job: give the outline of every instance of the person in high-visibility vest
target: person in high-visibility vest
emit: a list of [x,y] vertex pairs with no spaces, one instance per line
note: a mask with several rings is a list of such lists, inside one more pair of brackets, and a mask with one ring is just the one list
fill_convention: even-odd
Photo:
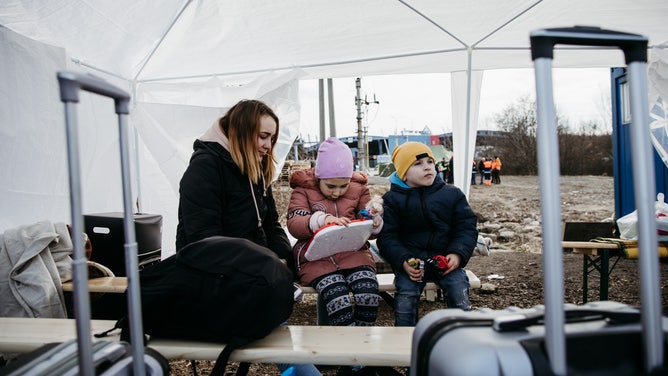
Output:
[[483,163],[484,184],[488,186],[491,185],[492,161],[491,159],[485,159]]
[[501,161],[499,157],[495,155],[493,163],[492,164],[492,183],[496,184],[500,184],[500,179]]

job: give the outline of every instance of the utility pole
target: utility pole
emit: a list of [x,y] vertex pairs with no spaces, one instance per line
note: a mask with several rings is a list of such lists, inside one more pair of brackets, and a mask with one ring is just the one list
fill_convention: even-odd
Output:
[[324,141],[326,137],[325,132],[326,127],[325,124],[325,109],[324,86],[324,82],[323,78],[318,80],[319,92],[319,140],[320,142]]
[[328,99],[329,115],[330,137],[336,137],[336,128],[335,121],[334,104],[333,81],[331,78],[327,78],[328,94]]
[[373,102],[367,102],[366,95],[364,100],[361,99],[361,78],[357,77],[356,80],[356,96],[355,101],[357,109],[358,142],[358,165],[359,170],[368,173],[369,169],[368,158],[368,129],[362,125],[362,104],[367,106],[371,103],[378,104],[379,102],[375,100],[375,94]]

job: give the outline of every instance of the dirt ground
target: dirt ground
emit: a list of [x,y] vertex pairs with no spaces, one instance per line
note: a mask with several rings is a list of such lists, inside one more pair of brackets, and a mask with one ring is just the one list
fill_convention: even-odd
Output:
[[[476,274],[487,288],[472,290],[470,294],[473,309],[503,309],[510,306],[529,308],[543,303],[540,212],[540,194],[537,176],[501,176],[501,184],[490,186],[473,185],[468,199],[479,219],[478,231],[494,240],[490,256],[472,258],[467,267]],[[613,218],[614,210],[614,197],[613,178],[601,176],[561,177],[562,216],[564,221],[602,221]],[[610,274],[609,299],[634,306],[640,305],[637,261],[621,259]],[[564,265],[564,287],[565,301],[569,303],[582,304],[582,256],[566,253],[563,255]],[[302,302],[297,304],[289,321],[291,325],[316,325],[315,296],[309,296]],[[668,263],[661,266],[661,287],[663,314],[668,316]],[[291,190],[284,185],[276,186],[274,193],[280,213],[284,213]],[[393,325],[393,309],[383,301],[379,311],[378,325]],[[276,368],[272,365],[252,365],[250,375],[278,375]],[[383,194],[389,187],[384,178],[373,177],[370,186],[372,194]],[[598,300],[598,275],[594,273],[589,279],[588,301]],[[445,307],[442,302],[430,302],[423,298],[420,308],[420,315]],[[172,362],[174,376],[192,374],[188,362]],[[198,362],[198,374],[207,374],[212,362]],[[320,367],[324,375],[336,375],[336,367]],[[228,372],[234,369],[236,365],[231,363]]]

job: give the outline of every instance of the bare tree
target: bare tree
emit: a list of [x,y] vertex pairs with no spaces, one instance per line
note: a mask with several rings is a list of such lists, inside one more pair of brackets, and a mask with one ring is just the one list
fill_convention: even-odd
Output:
[[610,133],[612,130],[612,109],[611,94],[610,90],[601,89],[601,93],[599,99],[597,103],[597,110],[601,117],[601,129],[603,133]]
[[505,133],[504,137],[500,138],[497,147],[498,153],[503,159],[504,173],[511,174],[524,174],[533,175],[537,174],[536,122],[535,103],[527,96],[523,96],[515,103],[508,106],[499,114],[495,116],[495,121],[499,130]]

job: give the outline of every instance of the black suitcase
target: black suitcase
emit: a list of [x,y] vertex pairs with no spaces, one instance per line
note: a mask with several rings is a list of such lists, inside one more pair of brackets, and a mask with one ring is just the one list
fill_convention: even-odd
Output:
[[[613,374],[617,375],[668,374],[667,362],[668,318],[661,317],[660,284],[657,251],[657,235],[654,217],[654,170],[648,124],[647,89],[646,85],[647,39],[641,36],[586,27],[538,30],[530,34],[536,76],[538,129],[537,133],[543,240],[543,257],[544,285],[545,305],[528,309],[510,307],[504,310],[483,310],[472,312],[450,309],[431,312],[418,322],[413,336],[410,375],[520,375]],[[634,182],[639,220],[639,270],[642,308],[638,309],[614,302],[594,302],[582,306],[564,305],[558,142],[552,93],[551,66],[555,44],[611,46],[623,49],[629,68],[632,122],[632,143]]]
[[[92,246],[91,260],[106,267],[116,276],[126,276],[124,243],[126,244],[124,228],[124,212],[119,212],[84,214],[84,227]],[[157,214],[133,213],[137,246],[137,264],[140,271],[144,268],[157,263],[161,261],[162,216]],[[124,294],[110,293],[100,293],[94,295],[91,300],[91,319],[110,319],[115,320],[126,315],[127,311],[126,298]],[[64,292],[69,317],[75,317],[72,304],[72,292]]]
[[[84,221],[85,231],[91,242],[92,248],[91,260],[99,263],[107,267],[117,276],[126,276],[125,263],[125,254],[123,246],[126,242],[123,226],[124,212],[84,214]],[[157,263],[161,260],[162,216],[157,214],[133,213],[137,246],[138,268],[140,270],[149,265]]]
[[45,345],[30,353],[21,356],[0,370],[1,375],[138,375],[169,375],[169,363],[163,356],[151,349],[144,347],[138,271],[137,246],[133,220],[126,118],[123,114],[128,114],[130,95],[94,76],[65,72],[58,72],[61,100],[65,106],[66,137],[68,145],[68,156],[72,230],[73,235],[84,233],[84,223],[82,213],[76,115],[73,104],[79,102],[79,91],[83,90],[114,98],[115,110],[119,117],[120,146],[124,209],[125,255],[125,268],[128,277],[127,302],[131,343],[110,341],[93,341],[90,322],[91,312],[88,285],[88,266],[82,236],[73,236],[73,294],[77,336],[75,340]]

